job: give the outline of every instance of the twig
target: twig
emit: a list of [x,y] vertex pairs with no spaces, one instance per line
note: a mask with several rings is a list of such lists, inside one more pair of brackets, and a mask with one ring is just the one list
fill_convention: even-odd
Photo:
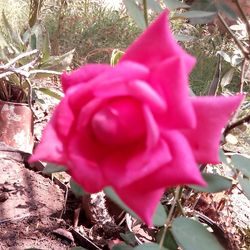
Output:
[[232,129],[233,129],[247,122],[250,122],[250,115],[247,115],[247,116],[239,120],[234,123],[230,124],[232,125],[227,126],[223,134],[224,134],[225,137]]
[[182,187],[178,186],[175,191],[175,196],[170,209],[166,222],[164,225],[164,230],[162,235],[161,238],[159,245],[160,249],[163,247],[164,240],[166,236],[167,230],[169,226],[172,219],[172,218],[177,200],[179,199],[181,188]]
[[146,25],[147,28],[148,26],[148,13],[147,4],[147,0],[143,0],[143,6],[144,14],[144,18]]
[[240,85],[240,93],[242,94],[243,93],[244,83],[245,73],[245,69],[247,61],[246,58],[244,58],[241,69]]
[[245,58],[250,59],[249,51],[245,48],[242,44],[235,36],[229,27],[220,13],[218,13],[218,17],[224,27],[228,33],[234,41],[245,57]]
[[239,10],[243,20],[244,20],[244,24],[245,23],[248,35],[249,38],[248,38],[250,42],[250,25],[246,15],[239,2],[239,0],[235,0],[235,3],[238,9]]

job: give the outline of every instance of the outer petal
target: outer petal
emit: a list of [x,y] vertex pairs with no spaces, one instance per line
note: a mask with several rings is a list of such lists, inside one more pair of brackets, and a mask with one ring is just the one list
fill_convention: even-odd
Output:
[[64,149],[64,144],[67,140],[67,136],[74,120],[73,115],[68,105],[68,99],[66,95],[60,103],[56,108],[52,117],[50,121],[47,125],[43,132],[42,139],[38,146],[36,148],[34,153],[30,159],[31,162],[38,161],[38,160],[51,162],[59,164],[66,164],[66,157]]
[[147,192],[153,189],[158,189],[163,187],[167,188],[172,187],[179,185],[193,184],[200,185],[207,185],[202,178],[196,162],[189,144],[186,139],[180,132],[174,131],[165,132],[163,137],[165,138],[165,142],[168,144],[172,158],[173,159],[165,164],[161,164],[157,171],[155,171],[141,179],[133,185],[137,185],[137,187],[143,188],[144,186],[144,191]]
[[75,70],[69,74],[65,72],[62,74],[61,79],[62,84],[64,92],[66,92],[69,87],[76,85],[80,83],[85,83],[89,81],[94,78],[100,74],[101,74],[107,70],[108,70],[112,67],[110,65],[102,64],[90,64],[83,66],[76,70]]
[[178,56],[184,59],[188,74],[193,67],[195,62],[195,59],[186,53],[177,43],[172,34],[169,26],[168,15],[169,11],[164,11],[156,21],[152,24],[149,27],[128,49],[120,61],[121,62],[128,60],[140,63],[145,65],[151,68],[156,66],[157,67],[161,62],[167,58],[170,58],[174,56]]
[[156,210],[157,207],[164,192],[165,188],[162,188],[154,190],[153,189],[148,192],[145,192],[143,188],[139,188],[139,190],[136,186],[132,185],[126,187],[115,189],[116,192],[119,196],[126,204],[126,205],[134,211],[140,218],[150,226],[152,225],[153,221],[152,222],[153,215]]
[[167,113],[165,116],[161,116],[159,120],[163,128],[171,128],[176,129],[181,128],[194,127],[196,123],[195,113],[189,97],[188,80],[188,74],[185,66],[185,62],[181,59],[177,57],[173,57],[164,61],[152,72],[150,82],[154,88],[160,93],[167,102]]
[[56,131],[53,125],[53,121],[50,121],[46,127],[43,132],[43,135],[41,141],[36,148],[33,154],[29,159],[29,162],[42,161],[44,161],[63,165],[67,163],[65,157],[63,144],[59,137],[58,136]]
[[219,157],[218,153],[220,140],[223,129],[230,118],[232,114],[237,108],[245,96],[239,95],[238,96],[226,97],[221,96],[219,97],[197,97],[192,99],[192,103],[196,114],[197,120],[197,127],[194,129],[186,130],[182,133],[185,135],[191,146],[197,162],[200,163],[212,163],[214,164],[219,163]]
[[102,173],[97,162],[92,160],[88,159],[89,155],[87,154],[96,152],[93,149],[94,145],[89,142],[89,138],[85,137],[80,137],[85,140],[84,142],[75,135],[70,141],[68,145],[67,152],[68,150],[69,158],[68,163],[69,171],[75,181],[84,188],[85,191],[91,193],[99,192],[105,185]]

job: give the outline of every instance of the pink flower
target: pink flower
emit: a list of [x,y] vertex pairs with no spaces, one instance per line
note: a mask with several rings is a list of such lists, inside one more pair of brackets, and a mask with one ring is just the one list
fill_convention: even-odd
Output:
[[64,73],[62,77],[62,83],[65,95],[43,133],[43,137],[30,161],[45,161],[67,166],[69,172],[77,183],[90,193],[97,192],[110,185],[125,203],[143,219],[146,223],[151,224],[153,214],[165,189],[174,186],[187,184],[206,185],[198,168],[198,164],[205,163],[219,163],[218,150],[222,129],[243,98],[242,96],[226,97],[189,97],[188,76],[195,63],[195,59],[184,51],[173,38],[169,26],[167,12],[163,12],[155,22],[130,46],[121,60],[114,68],[108,65],[94,64],[84,66],[74,71],[70,74]]

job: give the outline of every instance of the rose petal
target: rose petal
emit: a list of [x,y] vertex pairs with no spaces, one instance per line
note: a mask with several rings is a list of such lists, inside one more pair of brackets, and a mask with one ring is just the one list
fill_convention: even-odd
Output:
[[161,62],[167,58],[171,58],[177,56],[181,58],[185,61],[186,68],[186,72],[189,74],[195,63],[195,59],[189,55],[179,46],[177,42],[174,38],[170,29],[169,24],[168,17],[169,11],[164,11],[156,20],[155,22],[151,24],[147,30],[127,49],[120,62],[128,61],[126,60],[137,62],[141,64],[145,65],[151,68],[158,67]]
[[144,105],[144,114],[147,127],[147,138],[146,145],[148,149],[150,149],[159,141],[160,135],[159,127],[155,120],[154,116],[153,116],[151,111],[148,107]]
[[195,126],[196,122],[195,114],[191,103],[189,98],[188,77],[186,68],[183,60],[177,57],[171,57],[173,58],[167,59],[158,66],[152,73],[150,82],[155,90],[156,88],[163,97],[167,102],[168,109],[167,110],[167,114],[159,119],[159,123],[160,122],[164,128],[172,128],[176,129],[181,128],[191,128]]
[[126,205],[134,211],[143,221],[147,223],[147,225],[152,226],[153,222],[153,214],[154,214],[165,189],[163,188],[155,190],[150,190],[149,192],[145,192],[142,187],[142,189],[138,189],[136,185],[131,185],[126,187],[115,189],[116,192]]
[[225,126],[230,118],[232,114],[237,108],[243,100],[244,96],[238,95],[239,96],[225,97],[221,96],[217,97],[198,97],[192,98],[192,103],[196,114],[197,120],[197,127],[194,129],[186,130],[183,132],[190,144],[193,152],[198,163],[210,163],[214,164],[219,163],[219,155],[218,153],[220,140],[222,134],[222,130]]
[[43,132],[41,141],[35,149],[33,155],[29,158],[29,162],[44,161],[59,164],[64,166],[67,162],[65,158],[66,156],[64,151],[63,144],[62,140],[58,136],[54,127],[53,122],[53,118],[48,124],[44,130]]
[[94,78],[100,74],[101,74],[107,70],[108,70],[112,67],[110,65],[102,64],[89,64],[81,67],[80,68],[69,73],[64,72],[61,76],[61,80],[64,92],[66,92],[69,87],[74,86],[80,83],[85,83],[89,81]]
[[92,137],[91,139],[91,135],[87,130],[79,134],[71,134],[70,139],[67,145],[68,161],[68,165],[70,173],[76,182],[83,186],[86,192],[94,193],[99,191],[103,188],[105,183],[102,174],[102,172],[99,167],[99,162],[104,156],[107,150],[102,149],[101,145],[95,143]]
[[107,156],[105,160],[102,162],[102,166],[101,168],[105,177],[108,181],[109,185],[119,188],[126,186],[133,182],[146,176],[159,169],[161,166],[169,162],[172,158],[167,144],[163,141],[159,141],[159,143],[149,150],[145,150],[144,148],[140,147],[129,148],[126,150],[115,152],[111,155]]

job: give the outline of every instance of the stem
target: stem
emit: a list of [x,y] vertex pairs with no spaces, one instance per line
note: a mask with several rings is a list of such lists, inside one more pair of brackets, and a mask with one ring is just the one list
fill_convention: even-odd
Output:
[[244,82],[245,70],[247,61],[246,58],[244,58],[241,69],[240,85],[240,91],[241,95],[243,92]]
[[243,20],[245,23],[247,31],[249,38],[249,42],[250,40],[250,25],[247,17],[239,2],[239,0],[235,0],[235,3],[238,9],[239,10]]
[[218,17],[224,27],[228,33],[234,41],[245,57],[245,58],[249,59],[250,58],[249,56],[249,52],[242,44],[235,36],[232,31],[231,31],[229,27],[220,13],[218,13]]
[[224,136],[225,136],[233,129],[243,124],[243,123],[250,122],[250,115],[248,115],[246,116],[232,124],[227,127],[224,132]]
[[143,0],[143,5],[144,13],[144,17],[147,28],[148,26],[148,15],[147,4],[147,0]]
[[164,225],[164,230],[159,244],[160,248],[160,250],[163,246],[164,240],[166,236],[167,230],[169,226],[172,219],[172,218],[177,200],[179,199],[181,191],[182,190],[180,186],[178,186],[175,191],[175,196],[170,209],[168,216],[166,220],[166,223]]

